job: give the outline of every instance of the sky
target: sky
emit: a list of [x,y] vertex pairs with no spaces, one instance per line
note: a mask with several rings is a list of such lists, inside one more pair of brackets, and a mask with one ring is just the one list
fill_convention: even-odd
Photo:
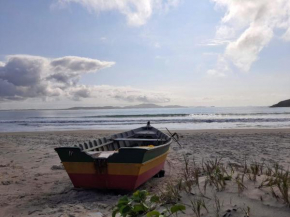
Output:
[[44,1],[34,0],[0,0],[0,109],[41,108],[65,108],[75,106],[103,106],[107,105],[120,106],[147,103],[153,103],[161,105],[208,106],[267,106],[290,97],[290,0],[131,0],[48,0]]

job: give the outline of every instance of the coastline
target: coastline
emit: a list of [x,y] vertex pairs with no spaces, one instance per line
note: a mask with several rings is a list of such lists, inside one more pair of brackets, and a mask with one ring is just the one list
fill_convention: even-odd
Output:
[[53,111],[25,111],[0,113],[0,132],[6,133],[9,132],[31,132],[62,131],[82,131],[89,128],[93,130],[111,130],[115,131],[119,129],[123,131],[137,128],[141,126],[146,125],[147,121],[151,121],[152,125],[159,129],[166,129],[166,127],[173,131],[188,130],[230,129],[279,129],[290,128],[290,112],[289,108],[281,108],[273,110],[267,107],[208,107],[204,108],[145,109],[121,110],[75,110],[63,111],[59,110]]
[[[236,132],[239,133],[243,132],[247,133],[264,132],[289,132],[290,134],[290,128],[232,128],[230,129],[179,129],[175,130],[173,129],[169,129],[170,131],[178,133],[202,133],[206,132],[211,133],[209,132],[216,133],[232,133]],[[32,132],[30,131],[4,132],[0,132],[0,135],[7,134],[37,134],[48,134],[53,133],[57,134],[68,133],[73,133],[80,134],[85,133],[89,134],[93,133],[100,134],[108,134],[108,135],[116,133],[128,131],[128,129],[99,129],[83,130],[77,129],[75,130],[67,130],[37,131]],[[160,130],[166,133],[168,131],[164,130]]]
[[[54,149],[55,147],[73,145],[124,130],[78,130],[73,131],[29,132],[22,132],[0,133],[0,216],[33,216],[37,215],[56,216],[101,216],[100,213],[110,216],[112,206],[116,203],[121,196],[120,192],[78,189],[74,189],[65,171],[60,167],[61,163]],[[286,168],[290,168],[290,129],[232,129],[210,130],[179,130],[171,132],[177,132],[180,136],[181,147],[173,143],[165,166],[166,174],[162,179],[152,179],[140,188],[153,192],[180,176],[183,166],[183,157],[185,156],[197,162],[208,159],[222,158],[223,162],[243,163],[245,159],[249,162],[255,161],[264,162],[269,165],[278,162]]]

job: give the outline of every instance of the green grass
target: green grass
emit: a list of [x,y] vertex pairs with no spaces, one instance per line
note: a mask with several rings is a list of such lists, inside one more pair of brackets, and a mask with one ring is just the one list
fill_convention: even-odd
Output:
[[[126,196],[120,199],[116,205],[113,212],[113,216],[118,213],[123,217],[136,217],[140,216],[157,217],[177,216],[181,213],[190,210],[196,217],[200,217],[209,212],[207,208],[211,207],[211,216],[220,217],[223,205],[217,196],[218,192],[224,191],[229,183],[237,186],[237,192],[240,196],[247,188],[245,179],[254,182],[254,185],[260,189],[264,188],[268,188],[268,192],[278,201],[283,202],[290,207],[290,197],[289,193],[290,187],[290,172],[284,170],[279,164],[275,164],[271,167],[267,166],[263,163],[254,162],[250,164],[245,163],[241,165],[231,163],[225,164],[219,159],[203,161],[199,164],[191,160],[184,156],[184,165],[180,174],[180,178],[166,183],[156,194],[152,195],[146,191],[137,191],[131,196]],[[244,216],[250,217],[250,208],[246,204],[244,208],[238,208],[243,212]],[[214,191],[209,194],[206,191],[210,185]],[[185,205],[184,198],[187,198],[190,203]],[[264,198],[260,195],[260,201],[263,202]],[[202,187],[201,190],[201,183],[204,183]]]

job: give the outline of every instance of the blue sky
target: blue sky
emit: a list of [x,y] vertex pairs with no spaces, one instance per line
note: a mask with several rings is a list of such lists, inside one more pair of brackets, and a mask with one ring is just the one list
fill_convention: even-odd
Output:
[[[57,1],[17,0],[12,1],[0,0],[0,74],[0,108],[61,108],[69,106],[86,105],[90,106],[138,104],[142,103],[177,104],[189,106],[229,106],[268,105],[290,97],[290,75],[289,68],[290,46],[290,3],[286,1],[258,1],[254,3],[250,1],[208,0],[189,1],[185,0],[155,0],[125,1],[110,0],[106,3],[98,0],[61,0]],[[76,64],[86,64],[84,68],[75,73]],[[29,78],[30,83],[15,82],[14,76],[21,80]],[[53,66],[55,60],[64,65]],[[36,62],[42,66],[35,67]]]

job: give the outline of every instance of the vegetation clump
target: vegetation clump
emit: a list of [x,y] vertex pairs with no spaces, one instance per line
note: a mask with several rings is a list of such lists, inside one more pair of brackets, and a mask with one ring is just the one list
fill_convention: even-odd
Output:
[[[231,193],[236,188],[239,197],[246,190],[253,188],[267,188],[270,190],[264,194],[272,195],[277,201],[282,201],[290,207],[290,197],[289,193],[290,187],[290,172],[284,170],[280,165],[276,164],[272,167],[267,166],[263,163],[254,162],[250,164],[244,163],[244,165],[240,165],[233,163],[226,164],[222,163],[222,159],[203,161],[198,165],[195,161],[191,161],[186,157],[184,157],[184,166],[180,178],[172,182],[166,183],[157,195],[151,195],[148,191],[144,190],[136,191],[131,197],[125,196],[120,199],[113,212],[113,217],[118,213],[121,217],[135,217],[139,216],[156,217],[168,217],[173,215],[177,216],[181,214],[193,214],[197,217],[205,216],[207,212],[211,216],[227,216],[232,212],[241,212],[245,216],[250,217],[250,207],[245,205],[244,207],[235,207],[232,209],[225,208],[224,203],[218,196],[221,192],[230,189]],[[264,202],[265,197],[259,195],[259,201]],[[211,191],[206,192],[208,187],[212,187]],[[222,214],[223,207],[226,211]]]
[[140,190],[142,191],[136,190],[131,197],[125,196],[120,199],[114,209],[113,212],[112,216],[115,217],[118,213],[123,217],[134,217],[141,216],[146,214],[149,217],[164,217],[169,216],[173,214],[177,214],[178,212],[182,212],[186,209],[184,205],[180,204],[175,204],[169,208],[165,209],[162,213],[156,210],[155,209],[163,203],[158,195],[150,195],[149,192],[145,190]]

